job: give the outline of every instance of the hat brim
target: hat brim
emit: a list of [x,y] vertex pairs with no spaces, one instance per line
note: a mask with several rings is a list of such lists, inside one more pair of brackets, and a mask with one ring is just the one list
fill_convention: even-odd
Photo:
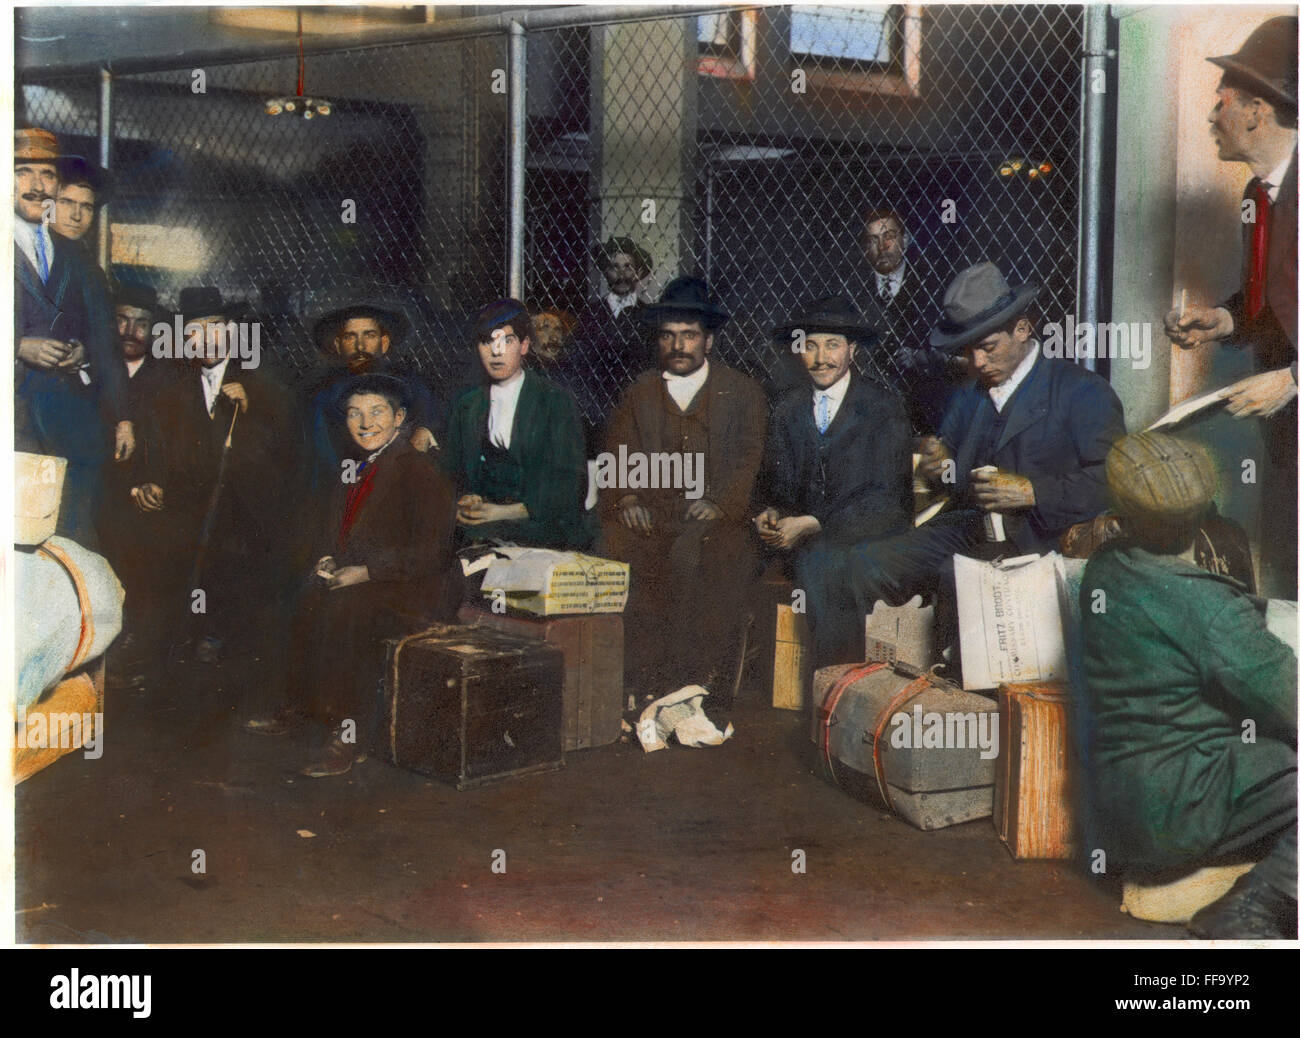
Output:
[[[207,313],[186,313],[176,310],[170,311],[172,317],[181,317],[184,323],[205,319],[210,319],[220,317],[227,321],[240,321],[253,311],[250,304],[246,302],[226,304],[220,313],[215,314]],[[163,313],[170,312],[160,308],[158,312]]]
[[1274,82],[1262,77],[1252,68],[1239,62],[1234,54],[1206,59],[1211,63],[1235,74],[1248,83],[1261,96],[1273,103],[1295,108],[1297,104],[1294,88],[1289,94]]
[[719,307],[705,304],[679,303],[656,303],[647,305],[640,312],[640,321],[649,326],[657,326],[663,317],[675,314],[691,314],[697,316],[711,329],[720,328],[731,316]]
[[335,353],[332,342],[333,335],[340,326],[353,317],[372,317],[382,321],[387,325],[391,348],[397,348],[405,337],[409,328],[409,321],[397,310],[367,303],[358,303],[336,309],[323,314],[313,324],[312,337],[319,351],[331,355]]
[[980,317],[972,324],[947,332],[942,324],[931,330],[929,341],[930,346],[953,354],[968,345],[981,340],[1023,312],[1037,297],[1041,289],[1037,284],[1027,283],[1013,289],[1011,301],[1005,306]]
[[797,329],[807,334],[813,333],[842,335],[862,348],[871,349],[883,341],[880,332],[875,328],[865,324],[857,325],[845,322],[823,321],[814,320],[800,321],[792,321],[772,329],[773,340],[791,340]]

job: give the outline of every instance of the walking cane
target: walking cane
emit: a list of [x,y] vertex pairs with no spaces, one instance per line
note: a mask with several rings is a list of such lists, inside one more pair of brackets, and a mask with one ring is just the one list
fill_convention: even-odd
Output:
[[[210,541],[212,536],[232,442],[233,431],[240,409],[236,402],[229,428],[222,449],[215,483],[213,487],[200,533],[199,541],[186,592],[187,607],[192,600],[193,592],[198,586]],[[171,655],[173,663],[177,661],[179,645],[174,645]],[[193,625],[186,623],[186,630]]]

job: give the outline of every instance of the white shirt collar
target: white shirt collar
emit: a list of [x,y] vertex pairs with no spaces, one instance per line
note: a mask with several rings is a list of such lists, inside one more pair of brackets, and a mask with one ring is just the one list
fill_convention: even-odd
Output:
[[32,223],[21,218],[15,218],[14,223],[15,241],[36,270],[40,270],[36,241],[37,235],[42,233],[48,269],[53,267],[54,249],[53,237],[43,222]]
[[138,372],[144,363],[145,357],[142,356],[134,360],[124,360],[128,373],[128,377],[134,377]]
[[605,299],[614,317],[620,316],[623,311],[634,307],[637,303],[636,289],[625,295],[617,295],[611,291],[606,295]]
[[875,272],[877,292],[885,281],[891,284],[891,290],[894,294],[901,287],[906,268],[906,261],[902,260],[899,264],[893,271],[888,274],[882,274],[877,271]]
[[813,416],[815,422],[817,417],[817,410],[823,397],[827,400],[827,418],[828,424],[833,421],[847,393],[851,378],[851,370],[847,370],[839,380],[825,390],[814,388],[813,397]]
[[201,382],[206,406],[210,417],[214,414],[216,399],[223,381],[230,358],[228,356],[212,367],[200,367]]
[[1000,414],[1007,401],[1028,375],[1039,355],[1039,343],[1034,339],[1031,349],[1020,363],[1007,381],[1000,385],[988,388],[988,392],[996,410]]
[[490,404],[488,422],[489,440],[498,447],[508,450],[510,446],[515,414],[526,371],[522,368],[509,378],[491,385],[489,391]]
[[1271,202],[1276,202],[1280,192],[1280,187],[1287,174],[1294,154],[1288,154],[1283,160],[1265,179],[1269,186],[1268,191]]
[[667,371],[662,371],[662,376],[667,390],[682,411],[687,410],[696,395],[707,380],[709,368],[707,358],[700,368],[688,375],[680,375]]

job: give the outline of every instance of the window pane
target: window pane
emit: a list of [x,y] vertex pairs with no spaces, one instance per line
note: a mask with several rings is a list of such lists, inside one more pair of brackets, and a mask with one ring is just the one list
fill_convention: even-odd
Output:
[[728,13],[698,16],[698,41],[703,44],[717,46],[725,46],[728,41]]
[[891,55],[888,13],[891,5],[836,8],[807,5],[793,5],[791,9],[791,51],[795,53],[842,59],[881,62],[890,62]]

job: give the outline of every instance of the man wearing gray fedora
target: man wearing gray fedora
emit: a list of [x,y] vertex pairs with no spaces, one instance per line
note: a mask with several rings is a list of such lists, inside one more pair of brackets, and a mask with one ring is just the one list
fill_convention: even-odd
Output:
[[1297,17],[1278,17],[1261,24],[1235,54],[1207,59],[1224,70],[1209,118],[1221,161],[1247,163],[1253,174],[1242,199],[1242,288],[1219,307],[1192,305],[1171,310],[1164,320],[1169,340],[1186,350],[1215,342],[1253,351],[1257,373],[1233,385],[1225,407],[1235,418],[1262,418],[1269,462],[1261,467],[1263,504],[1262,556],[1281,597],[1296,598],[1297,460]]
[[841,297],[812,300],[796,308],[773,334],[777,341],[787,342],[808,373],[807,385],[787,391],[776,404],[771,417],[760,485],[764,509],[755,519],[761,541],[788,562],[795,586],[805,592],[817,666],[862,660],[864,627],[856,621],[853,598],[833,575],[842,571],[851,546],[908,530],[912,513],[911,426],[897,394],[879,382],[852,370],[856,352],[879,345],[882,317],[870,301],[866,316]]
[[948,501],[944,509],[922,526],[893,538],[857,546],[850,554],[849,577],[862,619],[878,599],[899,606],[916,593],[932,593],[955,553],[1017,555],[1052,551],[1070,526],[1093,518],[1108,508],[1103,467],[1108,450],[1125,432],[1122,404],[1105,379],[1070,361],[1043,356],[1036,338],[1033,305],[1040,288],[1035,284],[1009,285],[995,264],[984,262],[960,272],[944,294],[942,321],[931,331],[930,344],[939,350],[964,353],[975,378],[956,394],[943,420],[940,436],[923,440],[920,473]]

